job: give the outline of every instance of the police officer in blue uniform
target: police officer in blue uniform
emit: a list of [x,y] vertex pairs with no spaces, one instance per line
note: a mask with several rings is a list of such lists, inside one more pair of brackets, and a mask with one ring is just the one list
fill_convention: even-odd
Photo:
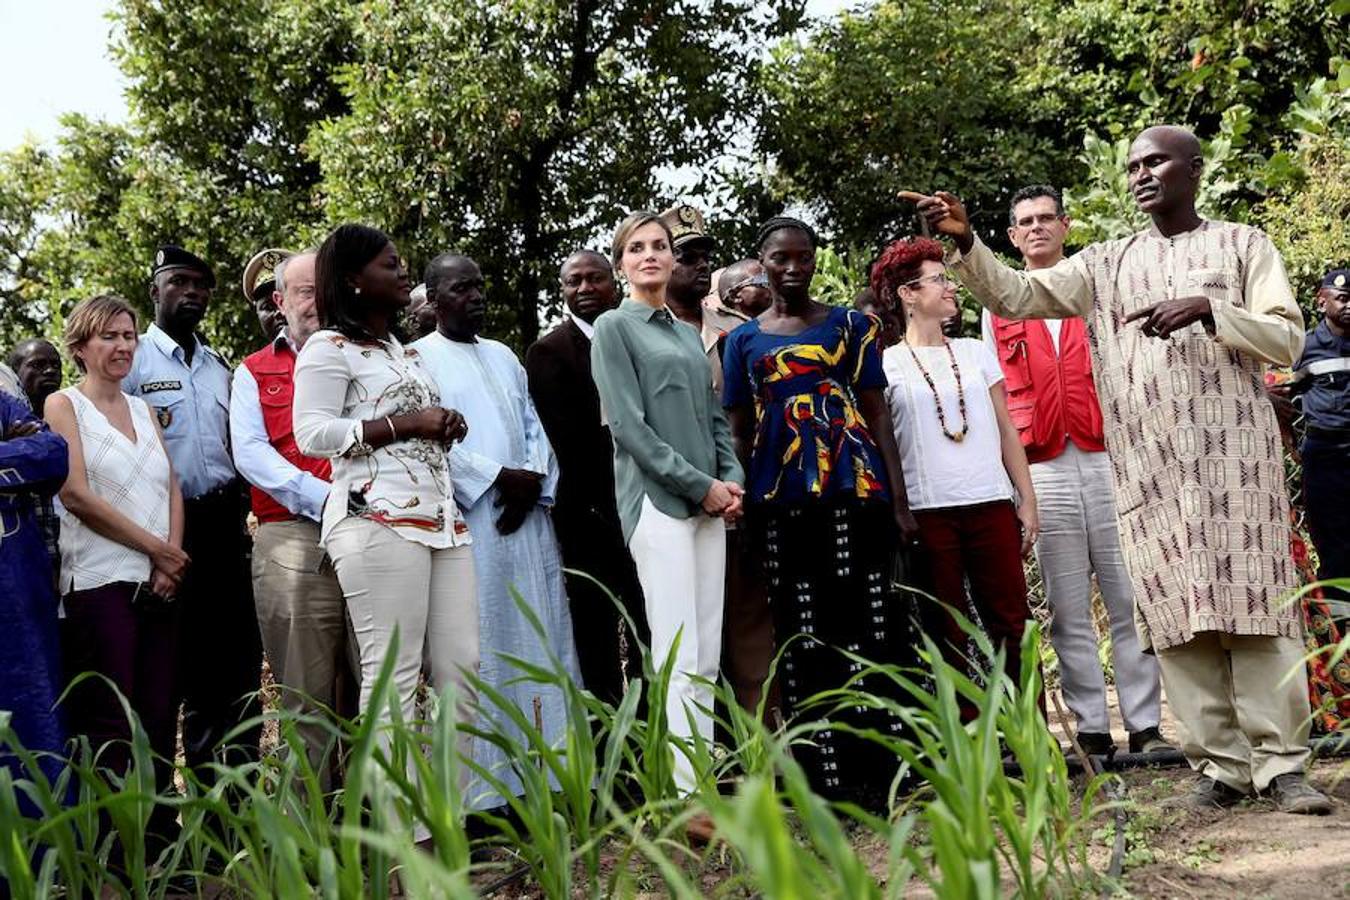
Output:
[[[154,322],[141,337],[130,373],[123,381],[123,390],[146,401],[157,416],[185,501],[184,548],[192,562],[178,595],[180,622],[178,686],[184,709],[183,740],[187,762],[208,784],[212,779],[206,764],[219,757],[220,743],[244,719],[257,716],[262,653],[248,570],[244,494],[232,462],[229,441],[229,395],[232,371],[223,358],[199,339],[197,331],[210,302],[216,279],[204,260],[174,245],[159,248],[151,274],[150,297],[154,307]],[[228,741],[237,751],[228,758],[232,764],[257,757],[260,727],[253,727]]]
[[[1307,526],[1319,556],[1319,578],[1350,578],[1350,269],[1336,269],[1325,275],[1316,298],[1323,319],[1308,333],[1302,358],[1295,368],[1294,394],[1301,395],[1306,430],[1301,449]],[[1328,591],[1328,597],[1350,599],[1346,591]]]

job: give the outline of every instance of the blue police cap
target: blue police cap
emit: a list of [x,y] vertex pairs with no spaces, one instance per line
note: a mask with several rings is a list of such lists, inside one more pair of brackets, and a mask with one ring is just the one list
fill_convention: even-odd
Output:
[[216,286],[214,273],[211,268],[204,260],[176,245],[167,244],[159,247],[154,258],[154,263],[151,273],[152,280],[161,271],[177,268],[184,268],[196,270],[205,276],[208,287],[212,288]]

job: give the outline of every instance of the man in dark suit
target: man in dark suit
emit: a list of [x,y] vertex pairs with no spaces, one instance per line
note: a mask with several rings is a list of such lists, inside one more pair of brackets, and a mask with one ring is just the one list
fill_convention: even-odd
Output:
[[[632,560],[623,539],[615,501],[612,440],[602,418],[590,361],[592,324],[599,315],[619,304],[610,261],[596,251],[580,250],[565,260],[560,272],[562,294],[570,316],[528,349],[525,360],[530,392],[558,460],[561,475],[553,516],[566,567],[593,576],[618,598],[639,628],[638,638],[647,643],[643,599]],[[587,688],[601,698],[617,703],[624,690],[625,678],[641,675],[641,659],[632,637],[608,594],[587,577],[569,574],[566,579],[580,668]]]

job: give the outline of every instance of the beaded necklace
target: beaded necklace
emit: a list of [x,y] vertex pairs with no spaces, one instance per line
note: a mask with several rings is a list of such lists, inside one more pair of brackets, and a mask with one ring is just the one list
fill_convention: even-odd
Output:
[[905,344],[916,366],[933,394],[936,406],[938,419],[944,436],[955,442],[962,442],[969,430],[969,426],[961,374],[950,341],[944,337],[943,344],[947,352],[957,388],[959,410],[961,418],[961,430],[955,434],[948,429],[941,398],[932,378],[919,359],[912,346],[905,340]]

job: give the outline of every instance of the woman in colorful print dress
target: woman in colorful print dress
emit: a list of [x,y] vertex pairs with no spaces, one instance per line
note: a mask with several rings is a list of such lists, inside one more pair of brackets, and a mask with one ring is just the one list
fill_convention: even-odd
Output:
[[[811,299],[809,289],[815,267],[816,236],[803,222],[779,217],[765,224],[758,235],[759,253],[774,296],[773,306],[729,335],[724,354],[724,405],[729,409],[736,448],[748,471],[747,514],[763,547],[768,589],[779,647],[786,646],[778,669],[785,715],[816,713],[800,709],[814,694],[843,686],[865,669],[842,651],[879,663],[911,663],[913,642],[908,610],[891,587],[890,566],[899,540],[912,540],[917,530],[908,508],[899,455],[884,397],[877,319],[852,310],[827,306]],[[876,744],[828,727],[793,752],[821,795],[874,808],[883,807],[898,764],[895,757]],[[828,706],[817,710],[830,720],[893,734],[901,722],[883,711],[853,707],[831,713]],[[895,690],[884,678],[872,674],[854,686],[881,695]]]

